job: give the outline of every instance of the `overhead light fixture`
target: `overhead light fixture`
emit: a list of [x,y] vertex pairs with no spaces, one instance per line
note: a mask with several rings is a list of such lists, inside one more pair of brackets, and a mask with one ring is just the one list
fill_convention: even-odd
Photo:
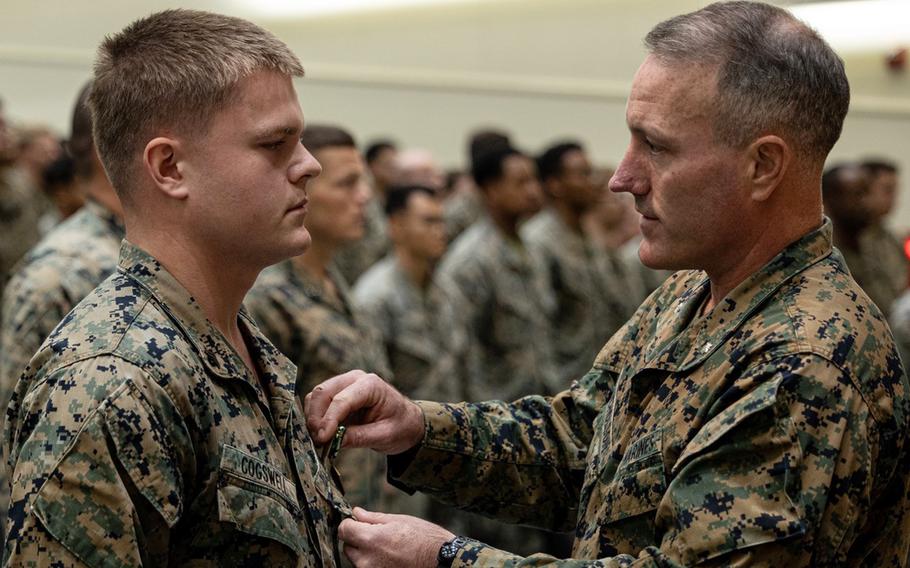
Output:
[[375,12],[393,9],[429,7],[433,6],[489,2],[491,0],[232,0],[234,4],[245,11],[267,18],[301,18],[327,16],[354,13]]
[[788,8],[795,16],[816,30],[837,50],[843,52],[855,52],[889,50],[899,45],[910,44],[910,2],[906,0],[853,0],[851,1],[838,1],[816,2],[794,5]]

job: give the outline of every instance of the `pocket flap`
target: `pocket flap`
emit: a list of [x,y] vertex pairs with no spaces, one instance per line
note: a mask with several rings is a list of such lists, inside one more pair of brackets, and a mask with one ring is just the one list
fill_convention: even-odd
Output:
[[240,485],[227,484],[219,487],[217,496],[219,520],[234,525],[237,530],[247,534],[273,540],[285,545],[299,555],[304,553],[308,548],[303,540],[307,538],[305,532],[301,530],[295,517],[282,500],[276,499],[273,495],[264,494]]
[[773,406],[777,398],[777,392],[782,379],[776,378],[760,385],[754,390],[724,410],[719,414],[707,422],[684,448],[672,469],[671,474],[675,475],[694,455],[704,451],[719,440],[728,432],[752,415],[765,410]]

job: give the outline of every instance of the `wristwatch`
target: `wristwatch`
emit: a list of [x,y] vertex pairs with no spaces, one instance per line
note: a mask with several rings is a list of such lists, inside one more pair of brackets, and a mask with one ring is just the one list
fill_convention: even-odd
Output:
[[465,537],[455,537],[455,538],[443,544],[440,548],[437,556],[438,566],[441,568],[450,568],[459,551],[469,542]]

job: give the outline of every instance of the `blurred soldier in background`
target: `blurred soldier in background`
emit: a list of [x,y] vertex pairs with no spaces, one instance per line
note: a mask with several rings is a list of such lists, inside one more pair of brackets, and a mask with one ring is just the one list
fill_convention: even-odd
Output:
[[[79,94],[73,111],[71,135],[68,146],[81,190],[88,198],[87,204],[72,217],[56,227],[24,257],[3,293],[0,329],[0,405],[5,409],[17,380],[46,337],[71,309],[116,269],[121,242],[125,235],[122,206],[101,165],[93,141],[91,115],[87,105],[90,83]],[[5,496],[8,486],[3,482],[0,490]],[[1,463],[0,470],[5,474],[7,464]]]
[[366,151],[366,163],[370,173],[371,191],[364,210],[365,218],[363,236],[355,242],[345,245],[335,256],[335,266],[348,283],[354,284],[363,273],[378,261],[387,255],[391,247],[385,215],[383,211],[388,187],[398,180],[397,160],[398,149],[391,141],[379,141],[370,145]]
[[15,167],[16,155],[16,145],[12,131],[6,120],[2,101],[0,101],[0,236],[0,292],[5,285],[15,264],[40,238],[38,220],[42,213],[35,191],[30,187],[22,173]]
[[[484,210],[483,200],[475,183],[461,185],[460,190],[452,192],[445,202],[444,211],[448,239],[451,243],[466,229],[483,216]],[[470,136],[467,146],[467,159],[469,171],[473,171],[474,164],[485,154],[492,151],[511,147],[509,136],[503,132],[496,130],[479,130]]]
[[901,241],[887,228],[887,217],[891,215],[896,205],[898,190],[898,171],[896,165],[883,160],[867,160],[861,164],[868,177],[869,190],[869,204],[872,216],[871,224],[863,233],[860,239],[860,246],[875,282],[873,299],[883,312],[888,313],[893,306],[893,302],[907,289],[910,276],[910,266]]
[[537,158],[537,168],[549,206],[522,226],[521,235],[529,250],[543,266],[556,303],[552,321],[553,350],[560,383],[565,386],[585,373],[608,338],[621,327],[635,310],[627,306],[626,299],[633,294],[608,269],[609,261],[605,253],[583,232],[582,219],[596,205],[599,196],[592,179],[592,169],[585,150],[576,142],[565,142],[551,146]]
[[467,400],[512,399],[534,392],[555,392],[561,384],[554,366],[550,320],[554,306],[544,269],[528,251],[518,232],[518,224],[539,211],[543,202],[534,162],[520,151],[510,148],[503,148],[486,153],[474,164],[473,175],[483,195],[486,214],[456,240],[444,259],[438,273],[439,280],[457,304],[457,312],[464,317],[472,343],[471,369],[467,390]]
[[[244,302],[267,337],[298,366],[298,392],[305,393],[325,379],[352,369],[359,369],[392,376],[380,332],[356,310],[351,301],[348,283],[332,262],[338,251],[361,238],[364,233],[365,209],[370,193],[364,163],[352,136],[344,130],[335,126],[314,124],[306,127],[301,140],[323,166],[321,175],[308,184],[308,205],[307,226],[313,241],[307,253],[263,270]],[[386,485],[383,460],[365,450],[343,451],[338,465],[347,497],[353,503],[364,503],[383,510],[390,508],[382,496],[405,495]]]

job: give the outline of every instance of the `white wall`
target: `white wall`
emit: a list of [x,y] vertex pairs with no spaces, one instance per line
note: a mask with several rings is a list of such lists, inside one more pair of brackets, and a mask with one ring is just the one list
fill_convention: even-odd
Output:
[[[297,84],[307,121],[336,122],[348,126],[363,143],[376,136],[391,136],[405,145],[430,148],[445,166],[461,165],[466,135],[477,126],[494,125],[510,130],[521,145],[534,152],[554,139],[572,135],[583,140],[600,163],[616,163],[628,142],[622,113],[629,82],[643,56],[641,39],[651,26],[667,17],[707,3],[696,0],[517,0],[292,21],[274,20],[252,12],[237,0],[204,0],[183,5],[249,17],[275,32],[297,52],[307,69],[307,78]],[[105,34],[117,31],[132,19],[169,5],[155,0],[124,2],[83,0],[31,2],[0,1],[0,95],[6,102],[7,114],[20,121],[49,123],[65,135],[74,95],[90,73],[94,48]],[[877,155],[894,158],[905,171],[900,208],[892,221],[898,228],[910,230],[910,77],[886,73],[880,53],[845,56],[854,96],[852,109],[831,159],[846,159]]]

